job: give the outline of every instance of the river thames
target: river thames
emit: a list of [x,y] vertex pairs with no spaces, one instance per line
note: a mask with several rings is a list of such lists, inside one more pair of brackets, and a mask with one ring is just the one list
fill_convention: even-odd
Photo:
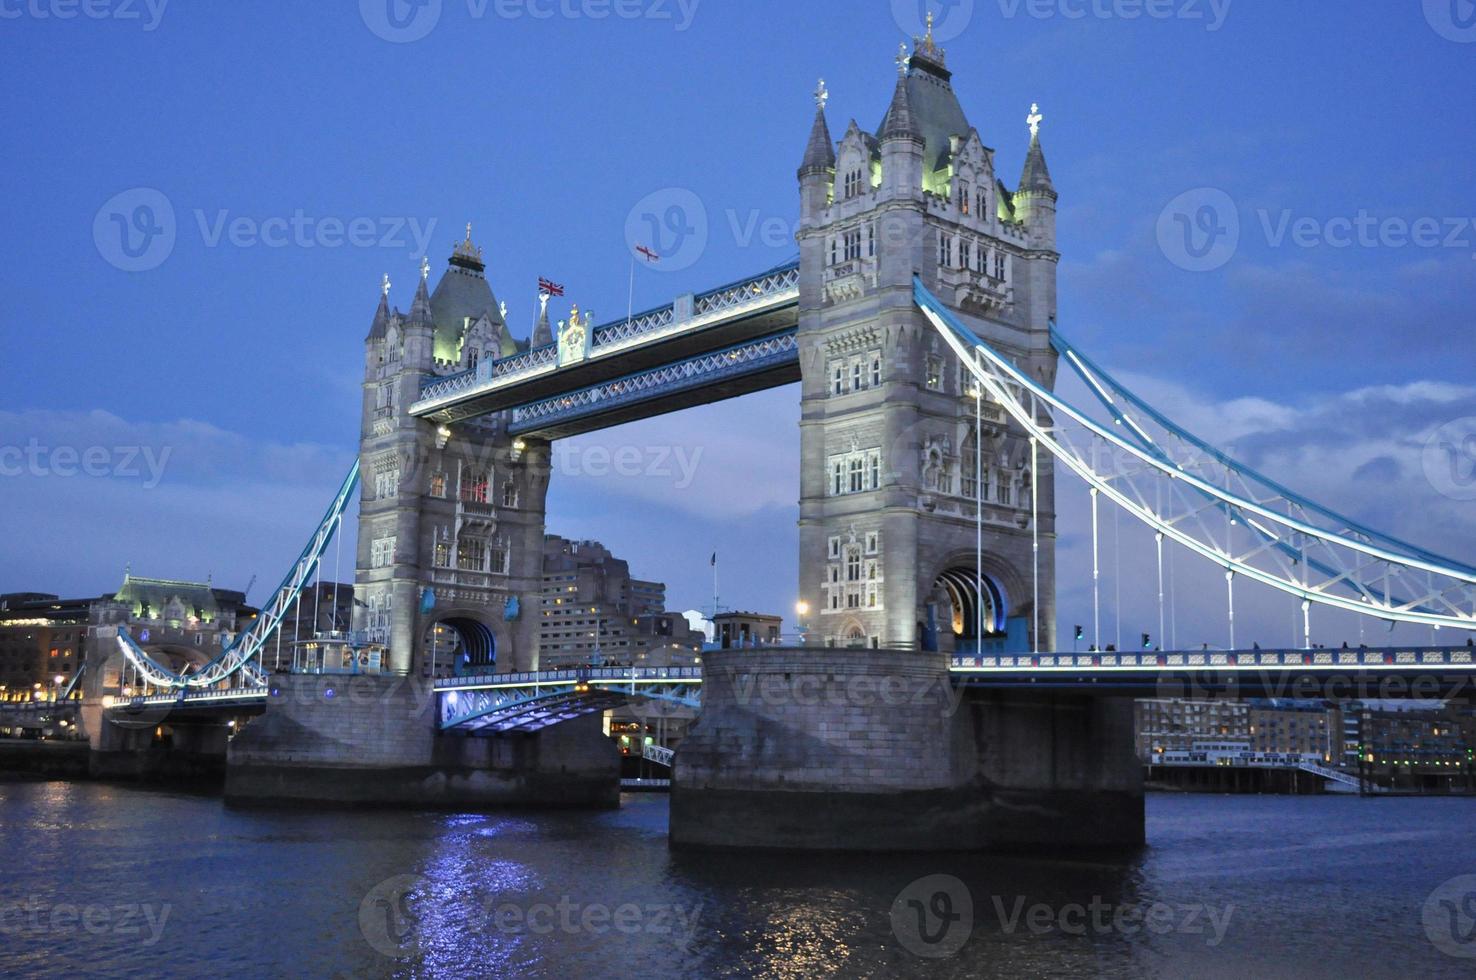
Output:
[[229,809],[217,798],[88,783],[0,782],[0,974],[124,976],[824,976],[1470,976],[1476,965],[1476,878],[1476,800],[1253,796],[1149,795],[1147,849],[1128,858],[1081,861],[1000,855],[772,856],[671,853],[666,844],[667,797],[628,794],[620,811],[469,814],[406,812],[301,812]]

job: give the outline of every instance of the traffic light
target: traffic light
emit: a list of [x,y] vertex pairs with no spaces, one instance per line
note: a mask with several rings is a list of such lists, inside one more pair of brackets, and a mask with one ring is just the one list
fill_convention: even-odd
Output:
[[1083,638],[1084,634],[1083,626],[1077,624],[1074,628],[1074,638],[1079,641]]
[[1151,637],[1149,633],[1145,632],[1141,634],[1142,648],[1146,650],[1152,649]]

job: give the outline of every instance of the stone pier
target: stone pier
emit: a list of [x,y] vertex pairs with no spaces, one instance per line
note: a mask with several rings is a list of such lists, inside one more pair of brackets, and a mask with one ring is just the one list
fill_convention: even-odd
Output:
[[1142,771],[1134,754],[1130,700],[1032,692],[969,691],[953,687],[945,657],[932,652],[812,648],[714,651],[704,657],[703,713],[674,758],[670,838],[673,847],[876,851],[1131,848],[1144,841]]
[[598,715],[570,722],[534,734],[512,733],[491,738],[437,733],[434,697],[429,680],[405,677],[275,675],[265,715],[250,724],[230,742],[225,793],[233,803],[375,805],[466,808],[516,806],[614,807],[619,801],[619,759],[613,743],[602,734]]

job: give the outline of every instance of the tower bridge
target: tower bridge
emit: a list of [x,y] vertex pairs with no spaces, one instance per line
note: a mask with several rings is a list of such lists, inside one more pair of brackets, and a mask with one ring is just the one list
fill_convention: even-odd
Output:
[[[122,629],[113,652],[141,696],[105,706],[104,715],[160,705],[198,713],[260,705],[262,716],[231,742],[233,792],[248,798],[342,798],[416,803],[611,802],[617,786],[595,718],[613,703],[661,700],[701,707],[700,720],[675,757],[672,840],[688,845],[904,847],[1142,842],[1142,778],[1132,754],[1130,695],[1177,685],[1229,693],[1305,681],[1442,678],[1441,694],[1462,693],[1472,671],[1469,647],[1314,650],[1312,616],[1325,609],[1466,632],[1476,629],[1476,569],[1354,522],[1226,456],[1160,414],[1067,340],[1057,322],[1056,192],[1032,106],[1020,178],[1011,183],[961,105],[942,49],[926,36],[903,58],[880,126],[869,132],[852,119],[834,141],[822,82],[799,171],[799,260],[602,325],[576,307],[554,327],[545,297],[529,336],[514,336],[469,228],[433,289],[426,261],[407,314],[391,308],[387,278],[365,342],[360,454],[307,545],[253,626],[210,663],[178,673],[155,661]],[[713,652],[699,669],[647,675],[625,668],[540,671],[537,640],[551,440],[799,381],[799,599],[811,611],[804,645]],[[1158,548],[1158,608],[1164,616],[1163,547],[1180,548],[1223,572],[1232,648],[1237,584],[1279,592],[1302,608],[1303,650],[1100,652],[1099,509],[1106,504],[1152,530]],[[340,669],[377,676],[383,695],[356,707],[261,666],[289,608],[309,587],[357,496],[354,638],[340,643]],[[1092,505],[1093,568],[1093,636],[1090,653],[1060,653],[1056,632],[1056,468],[1085,483]],[[809,677],[825,695],[817,704],[749,698],[744,684],[791,682]],[[917,690],[907,705],[856,702],[855,682]],[[1096,404],[1074,405],[1054,390],[1061,362],[1084,381]],[[462,637],[459,659],[444,660],[432,636],[441,628]]]

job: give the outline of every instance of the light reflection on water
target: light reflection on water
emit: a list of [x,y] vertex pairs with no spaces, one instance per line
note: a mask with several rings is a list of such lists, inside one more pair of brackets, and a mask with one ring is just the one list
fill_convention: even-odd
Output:
[[[520,812],[496,815],[235,810],[212,798],[79,783],[0,783],[0,975],[25,976],[81,971],[100,976],[294,975],[425,976],[1041,976],[1469,976],[1471,963],[1442,954],[1427,938],[1420,916],[1430,890],[1456,874],[1476,873],[1476,800],[1152,796],[1148,804],[1150,848],[1132,858],[1082,861],[1002,855],[802,856],[670,852],[665,839],[666,797],[630,795],[619,812]],[[957,955],[921,960],[893,932],[892,901],[917,878],[941,873],[959,878],[972,898],[973,926]],[[1094,903],[1106,910],[1168,908],[1174,925],[1166,932],[1087,927],[1080,935],[1026,926],[1029,909],[1048,916]],[[69,907],[117,910],[130,906],[168,913],[159,935],[51,922],[47,912]],[[1225,926],[1219,936],[1208,927],[1211,914]]]

